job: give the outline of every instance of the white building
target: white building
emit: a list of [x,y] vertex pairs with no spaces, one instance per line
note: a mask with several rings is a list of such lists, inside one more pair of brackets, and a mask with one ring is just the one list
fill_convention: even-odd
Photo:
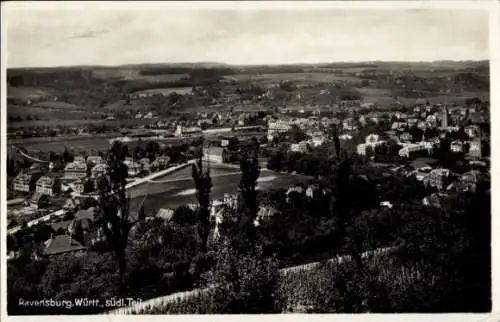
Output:
[[178,137],[182,136],[191,135],[197,135],[202,133],[202,129],[198,127],[184,127],[180,125],[178,125],[174,133],[174,135]]
[[408,158],[413,153],[415,153],[421,151],[427,151],[429,155],[430,154],[432,153],[432,150],[434,146],[434,142],[421,141],[423,142],[415,143],[404,144],[403,148],[402,148],[398,151],[399,156]]
[[59,181],[55,178],[51,176],[42,176],[36,183],[36,193],[52,196],[59,192],[60,186],[60,185]]
[[274,122],[270,121],[268,123],[268,134],[279,133],[283,133],[288,131],[292,128],[291,127],[290,123],[286,122],[282,120],[278,120]]
[[104,164],[107,162],[100,156],[90,156],[87,158],[87,162],[95,165],[100,164]]
[[291,144],[290,148],[292,152],[298,152],[302,153],[307,152],[308,148],[309,145],[307,141],[302,141],[296,144]]
[[475,125],[471,126],[467,126],[465,129],[465,133],[471,138],[474,138],[478,136],[479,136],[480,132],[479,127]]
[[133,161],[130,162],[124,163],[127,167],[127,172],[129,177],[136,177],[141,172],[142,168],[141,164],[137,162]]
[[357,153],[360,155],[366,155],[367,149],[371,147],[374,151],[377,146],[379,146],[385,144],[386,142],[382,140],[379,140],[379,135],[375,134],[369,134],[365,139],[365,143],[359,144],[357,147]]
[[353,131],[357,130],[357,128],[355,120],[352,118],[348,118],[344,120],[343,119],[342,126],[344,130]]
[[85,163],[75,162],[71,162],[66,165],[65,170],[65,177],[71,179],[76,179],[85,178],[87,175],[87,164]]
[[460,141],[454,141],[450,143],[450,148],[452,152],[462,152],[463,150],[463,143]]
[[315,147],[316,147],[320,146],[324,144],[325,140],[324,136],[316,136],[311,139],[311,145]]
[[482,145],[480,140],[475,140],[470,142],[469,153],[470,156],[474,158],[481,158],[482,154]]
[[226,162],[227,158],[226,156],[227,152],[224,148],[218,147],[208,147],[210,148],[204,150],[204,159],[208,161],[217,163],[221,163]]

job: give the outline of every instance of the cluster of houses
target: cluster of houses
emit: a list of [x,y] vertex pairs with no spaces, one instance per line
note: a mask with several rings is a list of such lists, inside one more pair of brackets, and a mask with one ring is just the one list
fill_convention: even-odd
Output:
[[[73,161],[66,164],[63,175],[50,171],[45,173],[38,167],[34,166],[27,170],[18,174],[13,180],[12,187],[14,191],[25,193],[33,193],[30,200],[30,204],[34,207],[39,207],[47,203],[47,200],[70,188],[77,195],[81,195],[97,189],[98,179],[108,172],[108,165],[102,156],[90,156],[86,158],[82,156],[76,156]],[[159,156],[152,162],[147,157],[136,161],[131,158],[125,158],[124,163],[127,167],[129,178],[133,178],[138,176],[143,173],[145,174],[166,168],[170,160],[169,156]]]

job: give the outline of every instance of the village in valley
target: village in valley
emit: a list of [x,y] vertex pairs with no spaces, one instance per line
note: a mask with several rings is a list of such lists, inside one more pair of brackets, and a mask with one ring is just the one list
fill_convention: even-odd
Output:
[[[178,63],[7,69],[6,189],[8,314],[123,314],[303,313],[484,312],[491,310],[490,250],[491,142],[489,60],[443,61],[403,62],[384,61],[243,65],[216,63]],[[51,300],[52,305],[21,305],[21,301]],[[74,305],[82,299],[91,299],[92,305]]]

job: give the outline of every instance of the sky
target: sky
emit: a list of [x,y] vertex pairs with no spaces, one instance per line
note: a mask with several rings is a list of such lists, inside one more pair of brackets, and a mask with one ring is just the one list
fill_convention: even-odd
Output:
[[360,10],[331,8],[320,10],[305,9],[301,10],[274,9],[270,10],[109,10],[9,10],[6,14],[6,60],[8,68],[21,67],[45,67],[83,65],[115,65],[140,63],[217,62],[232,64],[275,64],[381,60],[388,61],[478,60],[489,58],[488,12],[480,9],[432,9]]

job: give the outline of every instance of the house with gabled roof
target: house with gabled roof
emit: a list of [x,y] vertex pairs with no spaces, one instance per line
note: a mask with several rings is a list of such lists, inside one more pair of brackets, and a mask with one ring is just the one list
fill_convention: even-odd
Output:
[[13,184],[13,190],[23,192],[28,192],[32,191],[36,189],[36,180],[40,177],[35,175],[34,174],[21,172],[17,175],[13,181],[12,186]]
[[49,176],[43,176],[38,179],[36,183],[36,192],[50,196],[52,196],[56,194],[60,191],[61,188],[59,180],[53,176],[47,175]]
[[87,165],[86,163],[76,162],[71,162],[66,165],[65,170],[65,177],[71,179],[76,179],[85,178],[87,175]]

